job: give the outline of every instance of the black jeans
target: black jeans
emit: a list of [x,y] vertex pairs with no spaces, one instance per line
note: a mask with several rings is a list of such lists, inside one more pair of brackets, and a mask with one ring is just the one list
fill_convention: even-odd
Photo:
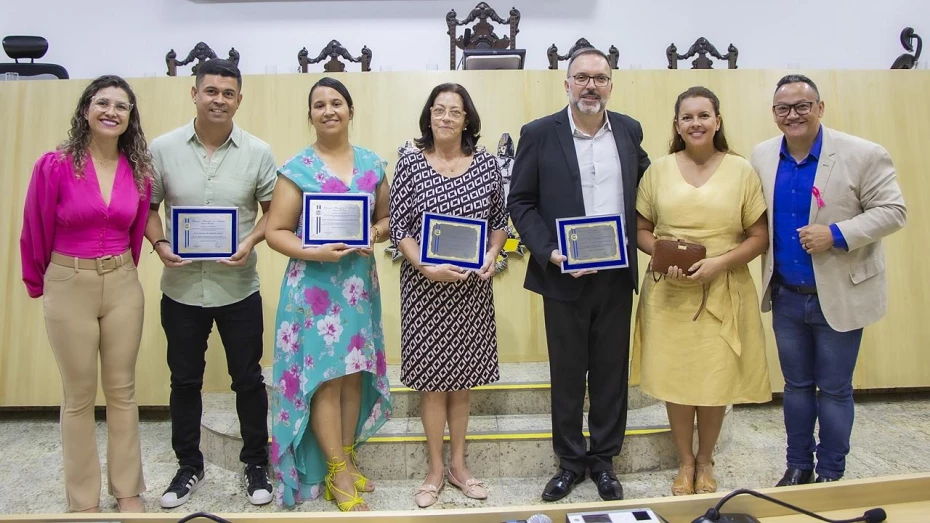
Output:
[[180,466],[191,466],[202,470],[204,458],[200,448],[200,429],[203,406],[201,394],[208,338],[215,320],[225,350],[228,372],[232,380],[231,388],[236,394],[236,405],[243,445],[239,458],[244,463],[266,466],[268,459],[268,433],[267,422],[268,402],[260,362],[263,350],[263,322],[262,301],[259,291],[239,302],[221,307],[203,307],[181,304],[163,295],[161,302],[161,321],[167,340],[167,360],[171,375],[170,409],[172,424],[172,445]]

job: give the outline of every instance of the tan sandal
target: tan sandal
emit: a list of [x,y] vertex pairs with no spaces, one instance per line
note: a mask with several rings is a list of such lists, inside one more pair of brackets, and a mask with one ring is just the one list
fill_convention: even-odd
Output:
[[142,513],[146,512],[144,503],[140,495],[130,497],[117,499],[117,508],[120,513]]
[[678,474],[671,487],[671,491],[674,496],[678,496],[691,495],[695,493],[695,473],[696,467],[693,465],[681,465]]
[[717,491],[718,486],[717,481],[714,476],[714,461],[710,463],[696,463],[696,473],[694,487],[694,491],[698,494],[713,493]]

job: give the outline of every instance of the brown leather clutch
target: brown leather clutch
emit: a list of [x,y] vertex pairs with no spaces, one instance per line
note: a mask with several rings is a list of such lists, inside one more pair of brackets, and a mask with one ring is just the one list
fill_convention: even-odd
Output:
[[[692,265],[706,257],[706,248],[698,244],[686,242],[681,239],[677,240],[656,240],[654,247],[651,268],[654,280],[658,282],[662,276],[667,274],[670,267],[676,266],[687,274]],[[696,321],[706,306],[707,294],[707,286],[703,285],[701,303],[692,321]]]
[[652,270],[654,273],[667,274],[670,267],[675,266],[687,273],[692,265],[706,257],[706,250],[704,246],[697,244],[687,242],[680,240],[656,240],[653,253],[652,262]]

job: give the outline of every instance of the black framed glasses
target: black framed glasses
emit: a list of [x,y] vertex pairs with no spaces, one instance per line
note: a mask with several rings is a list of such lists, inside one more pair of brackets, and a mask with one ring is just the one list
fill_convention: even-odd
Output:
[[575,84],[579,86],[586,86],[590,80],[593,80],[596,87],[603,87],[607,86],[611,79],[606,75],[591,75],[580,73],[572,76]]
[[806,115],[812,112],[813,107],[816,102],[805,101],[792,104],[777,104],[773,105],[773,110],[776,116],[785,117],[789,115],[792,109],[800,116]]

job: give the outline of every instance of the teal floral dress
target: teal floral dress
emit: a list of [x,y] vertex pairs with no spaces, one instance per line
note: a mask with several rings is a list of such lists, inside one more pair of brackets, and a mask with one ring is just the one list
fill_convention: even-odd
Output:
[[[274,468],[276,498],[279,505],[288,506],[319,496],[327,468],[327,456],[323,455],[310,425],[310,408],[312,396],[322,382],[355,373],[362,373],[362,399],[355,437],[356,446],[377,432],[390,416],[392,407],[387,376],[379,285],[374,258],[352,254],[335,263],[290,259],[282,284],[275,324],[276,333],[273,366],[271,462]],[[352,184],[348,188],[309,147],[289,161],[279,170],[279,174],[294,182],[302,191],[328,193],[361,192],[370,193],[373,213],[376,189],[384,178],[384,160],[365,148],[354,147],[355,160]],[[301,223],[295,234],[301,235]]]

